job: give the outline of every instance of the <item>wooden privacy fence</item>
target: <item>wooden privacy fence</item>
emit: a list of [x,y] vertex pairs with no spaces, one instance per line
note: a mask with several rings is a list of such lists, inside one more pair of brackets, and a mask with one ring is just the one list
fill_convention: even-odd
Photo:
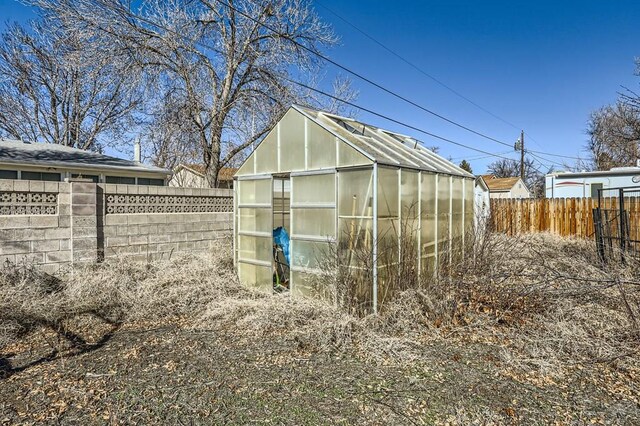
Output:
[[[562,236],[574,236],[584,238],[594,238],[593,208],[598,207],[598,199],[584,198],[571,198],[559,199],[491,199],[491,213],[490,222],[493,230],[511,235],[515,235],[523,233],[548,232]],[[640,197],[625,197],[625,209],[628,213],[630,233],[631,238],[638,239],[640,232]],[[609,209],[616,210],[618,206],[618,198],[602,198],[601,205],[602,209]]]

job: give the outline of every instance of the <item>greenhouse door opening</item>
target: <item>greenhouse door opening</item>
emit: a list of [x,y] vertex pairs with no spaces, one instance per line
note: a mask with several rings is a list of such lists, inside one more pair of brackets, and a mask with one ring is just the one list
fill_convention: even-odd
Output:
[[274,269],[273,280],[274,290],[277,292],[289,291],[290,287],[290,242],[289,238],[291,229],[290,222],[291,181],[289,175],[274,176],[273,181],[273,198],[272,202],[273,208],[273,253]]

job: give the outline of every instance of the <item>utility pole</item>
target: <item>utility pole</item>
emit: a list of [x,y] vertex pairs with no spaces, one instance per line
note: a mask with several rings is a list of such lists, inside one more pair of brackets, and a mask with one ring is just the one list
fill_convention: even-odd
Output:
[[521,178],[523,182],[525,181],[524,162],[524,132],[525,131],[521,130],[520,143],[520,151],[521,155],[520,168],[520,172]]
[[514,147],[515,151],[520,150],[520,176],[523,181],[525,180],[524,159],[525,155],[524,144],[524,132],[525,131],[521,130],[521,134],[519,139],[515,143]]

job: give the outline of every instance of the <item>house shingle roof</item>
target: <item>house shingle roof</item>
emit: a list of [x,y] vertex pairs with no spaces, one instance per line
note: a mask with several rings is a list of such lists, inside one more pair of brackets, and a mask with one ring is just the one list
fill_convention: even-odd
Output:
[[95,152],[87,151],[56,144],[40,143],[30,143],[17,140],[0,139],[0,163],[33,166],[39,166],[71,169],[75,168],[86,169],[99,169],[154,173],[159,174],[170,175],[172,171],[133,161],[110,156]]
[[484,177],[483,175],[483,179],[487,185],[490,191],[510,191],[513,187],[520,179],[519,177],[497,178],[492,176],[489,178]]
[[[233,180],[233,176],[234,176],[238,169],[229,167],[222,167],[219,172],[218,179],[220,181],[229,181]],[[205,173],[205,166],[201,164],[181,164],[181,166],[190,170],[203,177]]]

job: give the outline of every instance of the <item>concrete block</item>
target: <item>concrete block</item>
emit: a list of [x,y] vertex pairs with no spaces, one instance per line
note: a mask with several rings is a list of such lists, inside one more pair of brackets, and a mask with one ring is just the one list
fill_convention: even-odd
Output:
[[128,237],[124,236],[119,236],[121,237],[110,237],[106,238],[106,247],[118,247],[125,246],[129,245],[129,241]]
[[137,186],[139,196],[140,195],[148,195],[149,193],[149,186],[147,186],[141,185],[143,186]]
[[47,263],[70,262],[72,259],[72,253],[69,249],[64,251],[57,251],[47,252],[45,258]]
[[96,206],[95,204],[89,205],[81,205],[73,204],[72,207],[71,211],[73,216],[95,216],[96,214]]
[[168,217],[168,215],[160,213],[154,213],[156,214],[151,214],[147,215],[148,224],[149,223],[167,223]]
[[170,240],[170,242],[182,242],[186,241],[186,236],[184,233],[180,232],[176,233],[169,234]]
[[71,196],[69,193],[59,193],[58,196],[58,203],[61,204],[70,204]]
[[69,228],[51,228],[45,230],[45,239],[61,239],[70,238],[71,234],[71,232]]
[[0,179],[0,191],[13,191],[14,185],[14,180]]
[[45,257],[44,253],[28,253],[30,254],[18,255],[16,257],[16,261],[21,262],[23,262],[27,264],[41,264],[45,263]]
[[148,237],[145,235],[133,235],[129,236],[129,244],[134,245],[147,244],[148,242]]
[[29,181],[23,181],[15,180],[13,186],[13,190],[15,191],[24,192],[28,192],[29,190]]
[[45,229],[16,229],[14,232],[14,241],[41,241],[45,239]]
[[117,236],[117,227],[113,226],[105,226],[103,227],[98,229],[97,233],[99,234],[97,235],[101,234],[105,237],[113,237]]
[[49,252],[56,251],[60,250],[60,240],[42,240],[38,241],[31,241],[31,252]]
[[130,185],[118,184],[116,186],[116,193],[119,194],[128,194],[128,190],[129,186]]
[[162,235],[149,235],[148,240],[149,243],[165,243],[170,242],[170,238],[169,235],[165,234],[160,234]]
[[30,224],[29,223],[29,216],[0,216],[0,229],[26,228],[29,228]]
[[88,238],[82,237],[80,238],[74,238],[72,242],[72,251],[81,250],[92,250],[90,249],[97,250],[97,238]]
[[71,240],[69,239],[61,239],[60,241],[59,239],[60,245],[60,250],[70,250],[71,248]]
[[44,192],[45,186],[43,181],[29,181],[29,191],[32,192]]
[[139,187],[136,185],[129,185],[127,189],[128,194],[131,195],[135,195],[139,194]]
[[103,186],[104,192],[107,193],[112,194],[117,193],[117,185],[115,184],[102,184]]
[[158,244],[158,252],[175,252],[177,249],[177,244],[173,243],[164,243],[162,244]]
[[72,260],[75,263],[84,263],[82,262],[92,263],[97,261],[97,250],[74,250],[72,254],[73,257]]
[[157,194],[160,195],[167,195],[169,192],[169,187],[155,187],[157,190]]
[[127,224],[128,222],[128,215],[116,214],[109,214],[105,216],[105,220],[104,221],[105,225],[120,225]]
[[20,254],[31,253],[30,245],[30,241],[7,241],[0,244],[0,255],[5,255]]
[[59,202],[58,209],[58,215],[65,216],[69,216],[71,213],[71,206],[68,204],[60,204]]
[[71,218],[71,222],[74,228],[77,227],[91,227],[96,228],[97,224],[97,217],[95,216],[74,216]]
[[193,242],[187,241],[183,242],[178,243],[178,251],[193,251],[195,247]]
[[152,224],[148,225],[140,225],[139,228],[139,233],[144,235],[148,235],[157,234],[158,227],[159,226],[155,224]]
[[14,238],[15,232],[17,230],[11,229],[0,229],[0,243],[7,241],[12,241],[16,238]]
[[44,182],[44,192],[51,193],[55,193],[59,192],[59,183],[57,182]]
[[79,238],[92,237],[96,238],[97,236],[97,228],[95,227],[78,227],[74,226],[72,229],[72,233],[73,239]]
[[148,194],[151,195],[157,195],[158,193],[158,187],[154,186],[149,186],[148,189]]
[[58,186],[59,193],[63,193],[68,194],[70,193],[70,184],[66,182],[57,182]]
[[71,182],[71,191],[74,196],[80,194],[95,194],[97,190],[97,185],[92,182]]
[[143,213],[138,213],[140,214],[133,214],[129,215],[128,222],[130,224],[145,224],[149,223],[149,219],[147,215]]
[[69,215],[62,215],[58,216],[58,226],[61,228],[69,228],[71,225],[71,216]]
[[41,228],[58,227],[59,223],[58,220],[58,216],[53,215],[49,216],[41,215],[43,216],[30,216],[30,226],[33,228]]
[[[72,205],[95,205],[97,200],[96,193],[77,193],[74,191],[72,194]],[[75,186],[74,189],[75,190]]]

